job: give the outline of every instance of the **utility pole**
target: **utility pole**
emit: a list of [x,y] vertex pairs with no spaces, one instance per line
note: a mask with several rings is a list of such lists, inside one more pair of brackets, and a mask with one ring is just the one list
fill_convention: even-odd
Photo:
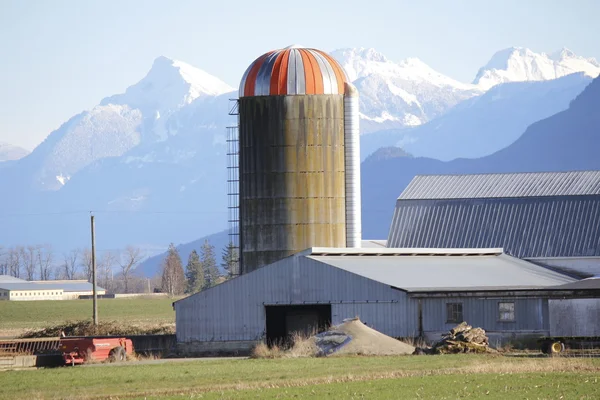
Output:
[[93,322],[94,326],[98,326],[97,298],[96,273],[96,268],[95,245],[95,230],[94,215],[91,215],[91,251],[92,273],[93,297]]

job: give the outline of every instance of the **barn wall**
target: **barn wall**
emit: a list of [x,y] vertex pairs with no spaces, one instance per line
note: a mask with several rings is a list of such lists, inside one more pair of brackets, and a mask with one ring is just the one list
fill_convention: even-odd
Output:
[[[446,332],[456,325],[456,323],[447,323],[446,303],[463,303],[463,320],[472,326],[483,328],[491,337],[518,334],[548,334],[548,300],[540,298],[479,298],[457,297],[455,298],[428,298],[422,299],[423,319],[423,330],[427,337],[438,338],[440,334]],[[511,322],[500,321],[498,306],[499,302],[515,302],[515,321]]]
[[[265,333],[265,304],[303,304],[332,303],[333,322],[338,322],[346,318],[360,314],[371,325],[384,327],[386,333],[393,334],[397,328],[400,337],[406,330],[400,326],[407,309],[407,298],[405,293],[385,285],[302,256],[292,256],[229,281],[205,291],[181,300],[175,303],[176,317],[176,333],[178,342],[206,341],[252,341],[261,340]],[[366,304],[376,300],[382,304]]]
[[332,323],[336,324],[340,323],[346,318],[358,317],[370,327],[392,337],[413,337],[418,336],[418,319],[416,305],[414,302],[399,301],[392,303],[368,303],[346,304],[336,304],[332,305]]
[[600,299],[565,299],[563,300],[549,300],[549,314],[550,336],[600,336]]

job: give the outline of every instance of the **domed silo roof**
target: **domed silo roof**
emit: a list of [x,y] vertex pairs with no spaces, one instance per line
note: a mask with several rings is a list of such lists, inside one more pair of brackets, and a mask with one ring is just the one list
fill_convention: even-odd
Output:
[[290,46],[283,49],[268,52],[257,58],[246,70],[241,81],[239,91],[239,97],[290,95],[311,95],[334,94],[344,94],[344,83],[349,81],[345,72],[339,63],[328,54],[320,50],[298,46]]

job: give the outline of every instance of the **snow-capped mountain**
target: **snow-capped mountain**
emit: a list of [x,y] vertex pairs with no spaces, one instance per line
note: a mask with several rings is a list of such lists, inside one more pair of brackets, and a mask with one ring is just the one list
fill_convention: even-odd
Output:
[[[98,213],[97,230],[99,245],[105,248],[121,248],[128,244],[146,244],[152,247],[184,242],[227,228],[227,187],[226,126],[235,124],[235,118],[228,115],[230,98],[236,97],[234,88],[205,72],[181,62],[158,57],[145,77],[122,93],[105,98],[95,107],[73,117],[54,132],[29,155],[19,160],[0,164],[0,188],[11,188],[11,196],[0,197],[0,209],[9,214],[37,214],[31,220],[23,218],[3,219],[0,242],[6,245],[50,242],[62,251],[88,244],[87,212],[93,210]],[[439,74],[417,59],[394,63],[372,49],[337,50],[333,54],[344,66],[361,93],[361,133],[375,132],[362,137],[374,137],[384,128],[405,129],[418,125],[431,126],[455,106],[475,109],[478,103],[484,116],[494,97],[488,95],[486,102],[476,102],[485,91],[479,86],[461,83]],[[494,96],[501,96],[502,109],[509,110],[513,93],[498,86]],[[450,136],[465,126],[448,124],[454,128],[447,132]],[[505,113],[502,118],[511,118]]]
[[362,232],[364,238],[376,238],[387,237],[395,202],[398,196],[416,174],[462,174],[485,173],[529,172],[583,170],[600,170],[600,159],[597,155],[597,150],[600,146],[600,115],[597,111],[597,105],[600,101],[600,77],[593,80],[570,104],[569,108],[550,117],[531,124],[525,131],[522,136],[509,146],[485,157],[474,159],[457,159],[446,162],[424,157],[406,157],[401,155],[396,158],[372,158],[361,165],[363,220]]
[[382,54],[373,49],[357,48],[336,50],[330,54],[345,68],[349,78],[357,87],[360,93],[361,121],[361,134],[370,133],[378,130],[420,125],[442,114],[459,102],[483,93],[476,86],[456,81],[434,70],[417,58],[410,58],[398,63],[390,61]]
[[[234,90],[231,86],[201,70],[182,62],[159,56],[154,62],[146,76],[123,93],[103,99],[99,105],[72,118],[49,136],[24,162],[33,188],[45,190],[58,190],[77,172],[99,160],[106,158],[123,156],[136,147],[135,154],[128,156],[127,160],[156,158],[157,152],[149,149],[154,143],[165,140],[183,127],[187,129],[186,121],[201,108],[201,114],[205,114],[204,126],[214,126],[219,119],[217,114],[210,113],[211,104],[217,96]],[[160,153],[168,152],[174,157],[184,157],[183,153],[189,153],[191,148],[171,149],[158,147]]]
[[484,94],[461,103],[444,115],[429,123],[409,130],[402,130],[401,143],[396,143],[415,156],[423,156],[446,161],[458,158],[477,158],[489,155],[500,149],[508,146],[519,138],[528,126],[535,122],[551,116],[568,108],[571,101],[585,89],[593,79],[583,73],[576,73],[556,79],[545,81],[511,82],[494,86]]
[[17,160],[29,154],[29,151],[23,148],[3,142],[0,142],[0,162],[7,161]]
[[520,47],[513,47],[496,52],[487,64],[478,71],[473,83],[486,90],[498,84],[507,82],[551,80],[577,72],[583,72],[592,78],[597,77],[600,73],[600,64],[593,58],[586,58],[575,55],[572,51],[565,48],[552,54],[536,53],[529,49]]

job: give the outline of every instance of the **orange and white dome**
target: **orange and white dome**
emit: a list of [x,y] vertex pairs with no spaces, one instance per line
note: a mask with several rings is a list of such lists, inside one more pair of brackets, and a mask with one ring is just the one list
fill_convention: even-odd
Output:
[[244,74],[239,89],[239,97],[287,95],[344,94],[345,88],[344,83],[349,82],[347,75],[339,63],[326,53],[319,50],[297,46],[290,46],[283,49],[271,51],[257,58],[248,68]]

